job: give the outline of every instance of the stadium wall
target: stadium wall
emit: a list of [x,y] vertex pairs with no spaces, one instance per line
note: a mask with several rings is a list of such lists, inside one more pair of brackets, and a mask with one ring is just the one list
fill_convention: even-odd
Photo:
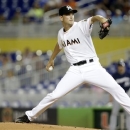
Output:
[[58,125],[74,126],[79,127],[86,127],[93,128],[94,124],[93,125],[94,121],[93,110],[92,108],[58,108],[58,113],[57,111],[58,117]]
[[[92,128],[105,129],[103,130],[108,129],[109,125],[109,123],[111,112],[111,107],[97,107],[93,108],[58,108],[57,113],[57,121],[58,125],[67,126],[83,127]],[[118,129],[123,130],[127,129],[126,128],[125,119],[126,119],[124,110],[122,109],[120,109],[118,114],[118,118],[117,123]]]
[[[20,50],[22,51],[27,47],[28,47],[32,50],[31,51],[39,50],[39,49],[43,51],[52,50],[53,50],[54,47],[57,41],[57,39],[55,38],[43,38],[45,39],[39,38],[28,38],[24,39],[8,38],[5,39],[1,38],[0,41],[0,48],[2,52],[11,52],[16,50]],[[128,37],[122,38],[116,37],[118,38],[113,37],[115,38],[106,38],[102,40],[101,40],[98,38],[93,38],[94,43],[97,53],[97,54],[101,54],[117,50],[120,50],[121,49],[130,47],[130,38]]]
[[[107,129],[109,125],[109,123],[111,112],[111,108],[109,107],[97,107],[93,108],[89,107],[91,108],[50,108],[48,109],[35,120],[34,121],[33,123],[51,124],[55,125],[70,126],[79,127],[96,128],[103,129]],[[33,108],[10,108],[6,107],[8,108],[0,108],[0,122],[14,122],[15,119],[25,113],[25,111],[32,109]],[[118,114],[118,118],[117,123],[118,129],[124,130],[126,129],[125,118],[125,113],[123,109],[120,109],[120,110]]]

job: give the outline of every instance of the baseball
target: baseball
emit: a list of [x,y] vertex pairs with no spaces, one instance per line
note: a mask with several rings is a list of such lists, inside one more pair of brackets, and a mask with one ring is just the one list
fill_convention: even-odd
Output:
[[49,71],[52,71],[53,69],[53,67],[51,65],[49,68]]

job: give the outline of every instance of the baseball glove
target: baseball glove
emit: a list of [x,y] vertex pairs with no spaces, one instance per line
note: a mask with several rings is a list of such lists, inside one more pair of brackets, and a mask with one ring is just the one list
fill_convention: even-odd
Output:
[[112,21],[113,20],[109,19],[107,21],[101,24],[100,23],[100,28],[101,28],[99,32],[99,38],[102,39],[107,36],[110,28],[111,23],[112,25]]

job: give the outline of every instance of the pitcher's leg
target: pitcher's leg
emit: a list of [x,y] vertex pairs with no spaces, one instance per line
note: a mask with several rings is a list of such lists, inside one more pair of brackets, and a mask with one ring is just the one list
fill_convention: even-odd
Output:
[[26,111],[26,114],[31,122],[33,120],[35,119],[48,108],[56,101],[63,96],[68,93],[82,83],[83,81],[80,74],[78,75],[77,73],[77,75],[71,72],[67,72],[66,74],[61,80],[58,84],[55,90],[51,93],[47,94],[47,96],[41,100],[41,101],[36,107],[29,111]]
[[122,88],[113,78],[105,69],[101,67],[98,67],[93,70],[93,71],[85,73],[85,81],[94,85],[100,87],[110,93],[119,104],[130,114],[130,99],[129,97]]
[[120,107],[119,103],[114,100],[113,102],[112,113],[111,111],[110,121],[109,130],[116,130],[117,120],[117,118]]

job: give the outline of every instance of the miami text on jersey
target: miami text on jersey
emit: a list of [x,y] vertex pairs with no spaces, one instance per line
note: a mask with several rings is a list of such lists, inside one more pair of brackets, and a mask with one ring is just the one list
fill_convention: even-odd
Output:
[[65,47],[69,45],[78,44],[80,44],[80,41],[77,37],[76,39],[72,39],[69,41],[70,40],[62,41],[62,46]]

